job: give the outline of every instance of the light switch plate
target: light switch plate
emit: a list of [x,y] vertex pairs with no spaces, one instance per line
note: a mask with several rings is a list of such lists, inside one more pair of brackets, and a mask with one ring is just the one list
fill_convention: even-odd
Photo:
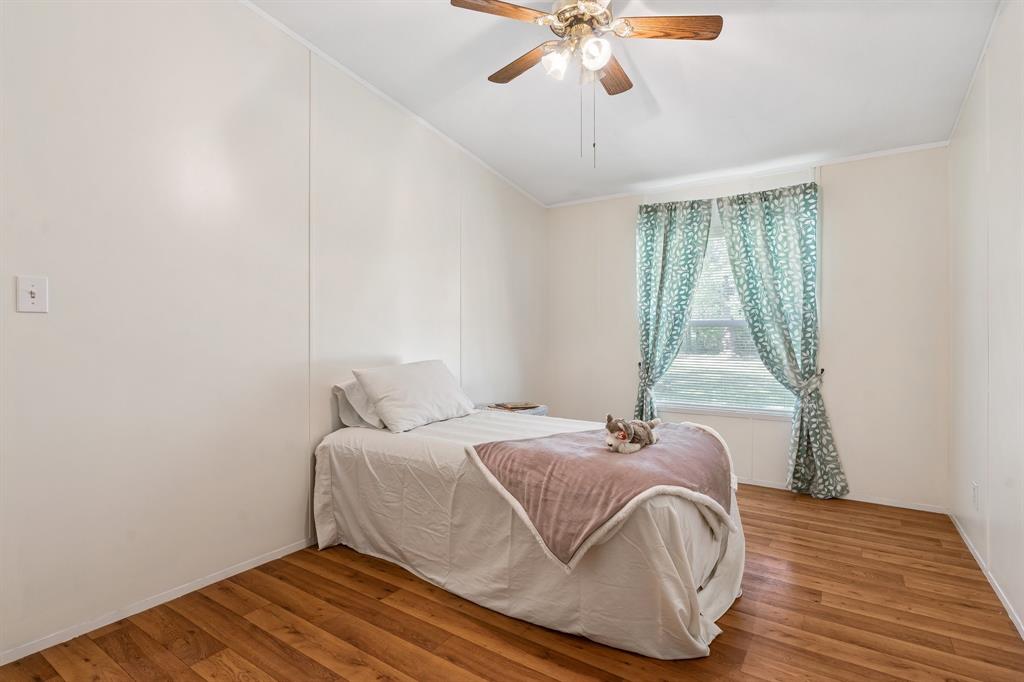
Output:
[[16,311],[25,312],[48,313],[48,281],[46,277],[17,276],[16,281],[17,298]]

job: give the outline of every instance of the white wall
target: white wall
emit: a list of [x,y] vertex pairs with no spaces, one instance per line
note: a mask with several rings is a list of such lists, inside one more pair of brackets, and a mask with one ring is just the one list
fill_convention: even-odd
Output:
[[[339,426],[331,404],[331,385],[350,377],[350,368],[441,357],[460,378],[468,394],[478,402],[528,397],[542,341],[541,280],[537,276],[545,211],[453,145],[315,54],[313,60],[311,225],[313,273],[311,408],[314,440]],[[387,131],[387,135],[367,135],[367,130]]]
[[[948,404],[948,294],[946,149],[942,147],[822,167],[819,172],[822,200],[821,280],[821,366],[826,368],[824,392],[841,455],[850,480],[851,497],[926,509],[945,509]],[[745,188],[734,182],[677,188],[654,197],[630,197],[552,209],[548,219],[548,357],[545,395],[556,415],[597,420],[606,412],[631,414],[635,398],[638,348],[635,311],[634,235],[636,208],[640,202],[718,196],[807,180],[789,175],[748,181]],[[767,485],[785,484],[789,421],[733,415],[664,412],[668,418],[700,421],[717,428],[730,443],[739,477]]]
[[[311,446],[332,424],[329,386],[354,365],[442,356],[478,400],[531,395],[529,371],[541,351],[539,285],[519,278],[534,271],[544,210],[415,118],[380,98],[240,3],[3,2],[0,55],[3,71],[0,246],[0,660],[17,657],[173,595],[210,577],[307,542]],[[13,276],[49,276],[52,312],[43,316],[13,312]]]
[[1021,615],[1024,611],[1024,464],[1024,280],[1024,30],[1024,3],[1008,2],[1002,6],[950,145],[952,277],[952,397],[950,492],[952,513],[1023,634]]
[[[308,490],[307,347],[307,52],[250,11],[225,2],[193,6],[189,12],[167,3],[4,3],[3,41],[2,388],[2,475],[0,479],[2,652],[305,538]],[[13,275],[49,276],[51,303],[47,315],[13,313]]]
[[482,171],[474,164],[463,161],[461,170],[462,224],[461,318],[462,384],[467,393],[478,402],[535,399],[541,384],[547,334],[544,315],[545,303],[543,256],[546,211],[538,205],[524,200],[518,192],[492,174]]
[[824,394],[853,497],[941,510],[946,510],[949,396],[949,310],[947,148],[934,149],[821,167],[820,188],[823,203],[821,251],[821,344],[819,363],[826,369]]

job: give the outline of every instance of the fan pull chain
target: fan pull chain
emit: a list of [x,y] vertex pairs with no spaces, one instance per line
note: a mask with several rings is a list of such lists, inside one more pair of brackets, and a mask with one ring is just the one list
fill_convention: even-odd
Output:
[[580,158],[583,159],[583,111],[584,101],[583,84],[580,84],[579,93],[579,150]]
[[597,79],[596,78],[592,80],[592,138],[593,160],[593,168],[596,169],[596,146],[597,148],[596,140],[597,136],[596,119],[596,83]]

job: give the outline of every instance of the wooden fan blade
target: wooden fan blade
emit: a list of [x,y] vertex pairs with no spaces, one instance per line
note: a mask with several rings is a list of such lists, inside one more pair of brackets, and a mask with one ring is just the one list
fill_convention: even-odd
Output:
[[604,68],[601,78],[601,84],[609,95],[616,95],[627,91],[633,87],[633,84],[624,71],[616,58],[613,55],[608,63]]
[[714,40],[720,34],[723,24],[723,17],[716,15],[706,16],[663,16],[641,17],[622,17],[632,28],[632,32],[624,37],[631,38]]
[[488,77],[488,80],[495,83],[508,83],[513,79],[521,75],[541,61],[545,53],[547,47],[557,45],[558,41],[548,41],[531,50]]
[[491,14],[522,21],[531,22],[540,17],[547,16],[548,13],[498,0],[451,0],[451,5],[457,7]]

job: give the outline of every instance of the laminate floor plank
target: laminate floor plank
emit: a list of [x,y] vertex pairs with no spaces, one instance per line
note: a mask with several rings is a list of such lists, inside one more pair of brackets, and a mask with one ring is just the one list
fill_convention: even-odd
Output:
[[367,654],[349,643],[315,626],[277,605],[271,604],[265,607],[249,613],[246,618],[281,641],[342,676],[347,680],[358,681],[401,682],[414,682],[413,678]]
[[466,640],[495,651],[510,660],[543,674],[565,682],[581,682],[595,680],[621,680],[616,676],[612,676],[600,669],[567,656],[561,655],[521,637],[410,591],[400,590],[388,596],[385,600],[403,612],[439,624],[447,630]]
[[164,604],[132,616],[129,620],[185,663],[190,666],[224,649],[225,645],[202,629]]
[[192,593],[171,601],[168,607],[194,622],[201,623],[201,627],[251,663],[278,680],[320,680],[332,682],[341,678],[295,649],[283,644],[240,616],[198,593]]
[[124,626],[92,638],[100,648],[135,680],[139,682],[202,682],[202,678],[194,672],[183,662],[131,622],[125,622]]
[[257,570],[253,570],[236,576],[232,579],[306,621],[418,680],[442,682],[446,680],[479,680],[477,676],[451,664],[419,646],[337,607],[289,583]]
[[198,662],[192,666],[193,670],[208,682],[277,682],[274,678],[258,667],[230,649],[224,649]]
[[251,612],[269,605],[268,601],[235,583],[226,580],[218,582],[199,591],[202,594],[239,615],[244,616]]
[[710,657],[686,661],[663,661],[634,654],[504,616],[431,585],[394,564],[341,547],[302,550],[1,667],[0,682],[77,682],[85,680],[215,682],[296,682],[338,680],[362,682],[476,682],[490,680],[525,682],[721,681],[913,681],[950,680],[997,682],[1024,680],[1024,643],[948,516],[845,500],[821,501],[775,489],[741,486],[737,496],[748,544],[742,596],[718,622],[723,631],[712,644]]
[[59,675],[41,653],[35,653],[4,666],[0,667],[0,682],[56,682],[61,679]]
[[131,682],[132,678],[92,640],[86,636],[81,636],[45,650],[41,653],[63,680],[88,680],[96,682]]
[[402,613],[385,602],[358,593],[332,581],[321,574],[315,574],[285,561],[261,567],[260,570],[325,601],[341,610],[426,650],[431,651],[446,641],[452,634],[432,623]]

